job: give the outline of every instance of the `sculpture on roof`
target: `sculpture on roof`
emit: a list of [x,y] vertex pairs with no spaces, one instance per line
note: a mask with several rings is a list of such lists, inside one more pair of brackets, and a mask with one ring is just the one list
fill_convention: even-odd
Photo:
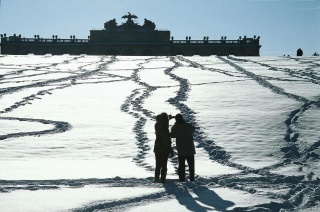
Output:
[[128,11],[128,15],[126,15],[122,16],[123,19],[127,19],[125,18],[129,19],[127,21],[127,23],[130,23],[134,21],[132,19],[134,18],[135,19],[139,18],[135,15],[131,15],[130,11],[129,13]]
[[104,28],[107,30],[155,30],[156,25],[151,21],[147,19],[144,19],[144,23],[142,26],[134,22],[133,19],[137,19],[138,17],[135,15],[128,12],[128,14],[121,17],[124,19],[127,19],[127,21],[118,26],[117,27],[116,19],[111,19],[113,20],[108,21],[104,24]]
[[111,30],[116,29],[117,26],[116,19],[113,19],[109,21],[104,24],[105,29],[110,29]]
[[145,25],[141,26],[147,30],[154,30],[156,25],[154,24],[155,23],[147,19],[144,19],[144,24]]

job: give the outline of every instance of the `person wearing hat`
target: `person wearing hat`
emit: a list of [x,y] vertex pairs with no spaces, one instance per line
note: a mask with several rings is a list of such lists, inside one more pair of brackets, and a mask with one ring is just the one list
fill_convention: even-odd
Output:
[[179,162],[178,171],[179,179],[181,182],[185,182],[185,161],[187,161],[189,167],[189,171],[190,181],[194,181],[195,179],[195,164],[194,155],[196,154],[195,149],[195,147],[193,139],[193,134],[195,131],[195,129],[193,125],[189,123],[186,123],[182,115],[178,113],[175,117],[176,123],[172,126],[170,135],[172,138],[176,138],[176,145],[178,154]]

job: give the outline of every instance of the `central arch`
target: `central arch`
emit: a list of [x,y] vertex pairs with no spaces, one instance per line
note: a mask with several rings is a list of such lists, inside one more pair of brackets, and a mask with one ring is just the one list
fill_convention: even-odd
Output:
[[153,56],[156,54],[150,49],[143,49],[145,50],[141,51],[141,56]]
[[136,56],[137,55],[136,51],[135,51],[132,49],[128,49],[124,51],[123,54],[123,55],[128,56]]
[[110,49],[106,50],[105,54],[108,55],[113,55],[111,56],[115,55],[119,55],[119,51],[115,49]]

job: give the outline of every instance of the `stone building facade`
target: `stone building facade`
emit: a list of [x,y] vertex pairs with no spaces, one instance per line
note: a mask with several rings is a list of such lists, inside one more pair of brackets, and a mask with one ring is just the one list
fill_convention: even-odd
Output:
[[77,55],[81,54],[96,55],[117,55],[140,56],[167,56],[182,55],[186,56],[199,55],[203,56],[216,55],[223,56],[227,55],[244,56],[260,56],[260,37],[248,38],[245,36],[236,40],[227,40],[225,36],[218,40],[209,40],[208,36],[200,40],[191,40],[190,36],[183,40],[174,40],[170,35],[170,31],[156,30],[155,25],[152,21],[145,19],[144,24],[140,25],[132,20],[138,17],[129,13],[122,17],[128,21],[118,26],[115,19],[109,21],[104,24],[104,29],[98,30],[91,30],[88,39],[78,39],[74,36],[70,36],[70,39],[61,39],[54,35],[50,38],[42,38],[38,35],[35,35],[34,38],[25,38],[20,35],[7,36],[6,34],[1,35],[1,54],[10,54],[19,55],[32,54],[41,55],[48,54],[59,55],[64,54]]

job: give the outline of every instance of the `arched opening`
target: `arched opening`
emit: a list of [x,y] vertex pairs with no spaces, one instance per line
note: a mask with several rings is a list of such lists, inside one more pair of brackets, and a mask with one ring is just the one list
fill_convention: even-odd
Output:
[[124,51],[123,54],[123,55],[128,56],[136,56],[137,55],[135,51],[131,49],[128,49]]
[[153,56],[156,54],[150,49],[146,49],[141,52],[141,56]]
[[39,55],[44,55],[48,53],[51,53],[48,48],[44,47],[40,49],[39,49],[36,54]]
[[181,51],[179,51],[179,53],[178,51],[176,55],[180,55],[183,56],[185,54]]
[[118,51],[115,49],[108,49],[105,54],[108,55],[114,56],[115,55],[119,55],[119,51]]
[[23,55],[34,54],[33,51],[32,51],[29,49],[26,50],[22,52]]

